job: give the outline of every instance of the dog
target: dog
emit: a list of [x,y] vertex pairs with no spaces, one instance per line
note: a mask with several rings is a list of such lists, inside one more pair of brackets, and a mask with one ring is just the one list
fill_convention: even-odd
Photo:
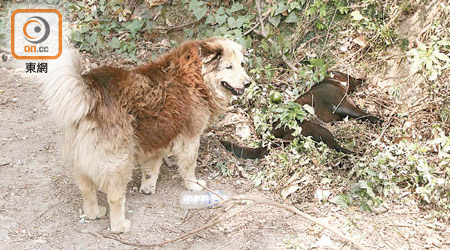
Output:
[[[381,123],[382,120],[365,112],[356,106],[348,95],[364,82],[363,80],[354,78],[344,73],[336,71],[333,71],[320,82],[316,84],[307,92],[294,101],[301,105],[307,104],[313,107],[317,118],[326,123],[343,120],[346,117],[365,120],[375,124]],[[301,134],[306,137],[311,136],[314,141],[323,142],[330,148],[345,154],[352,154],[353,152],[339,145],[331,132],[326,128],[314,122],[303,120],[302,122],[298,121],[301,128]],[[229,151],[239,158],[250,159],[260,158],[269,153],[266,147],[252,148],[240,146],[228,141],[220,140],[221,144]],[[295,137],[293,136],[294,130],[284,127],[279,127],[279,122],[274,122],[272,133],[276,138],[280,138],[286,141],[292,141]]]
[[308,104],[314,108],[316,116],[322,121],[328,123],[336,121],[341,121],[346,117],[362,120],[366,120],[375,124],[380,123],[380,119],[365,112],[356,106],[352,99],[349,96],[355,89],[363,83],[363,80],[354,78],[344,73],[336,71],[329,72],[329,77],[325,77],[320,83],[316,84],[307,92],[294,101],[302,105]]
[[109,66],[103,66],[82,74],[81,62],[76,52],[65,53],[57,60],[49,66],[49,73],[45,78],[43,84],[43,96],[50,110],[62,128],[64,140],[62,152],[63,163],[73,169],[75,180],[83,196],[83,211],[88,219],[95,219],[105,216],[107,209],[97,203],[97,190],[106,193],[110,211],[110,232],[121,233],[130,231],[130,221],[125,218],[125,198],[127,183],[131,180],[133,167],[137,165],[141,166],[142,172],[141,192],[147,194],[154,193],[163,156],[174,155],[185,187],[190,190],[202,190],[206,184],[204,180],[196,180],[195,173],[200,137],[209,124],[226,111],[233,95],[241,96],[252,81],[244,69],[244,49],[234,41],[221,38],[211,38],[205,40],[187,41],[156,60],[130,70]]

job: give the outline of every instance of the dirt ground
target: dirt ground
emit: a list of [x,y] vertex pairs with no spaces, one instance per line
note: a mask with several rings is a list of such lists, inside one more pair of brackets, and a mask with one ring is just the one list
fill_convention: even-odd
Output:
[[[108,236],[109,218],[92,221],[84,220],[81,216],[81,194],[71,178],[71,171],[61,164],[59,144],[61,133],[50,116],[40,96],[39,85],[35,76],[24,73],[25,62],[9,60],[0,64],[0,249],[140,249],[103,236]],[[287,211],[265,205],[257,205],[230,219],[179,242],[166,245],[163,249],[352,249],[348,244],[329,231]],[[317,201],[296,206],[301,210],[322,219],[363,244],[369,249],[450,249],[450,227],[435,220],[424,211],[419,210],[415,204],[404,206],[389,204],[377,214],[361,212],[356,208],[343,209],[331,203],[322,204]],[[130,233],[113,236],[124,241],[148,244],[170,240],[203,225],[219,213],[221,209],[183,210],[177,203],[183,188],[175,167],[164,166],[160,175],[157,193],[153,195],[143,195],[138,192],[139,178],[137,173],[128,188],[126,208],[132,224]],[[198,168],[198,176],[206,181],[211,188],[231,191],[235,194],[251,194],[283,202],[277,194],[256,189],[253,184],[237,177],[222,177],[218,170],[205,167]],[[211,134],[202,140],[203,146],[206,140],[218,140]],[[204,145],[200,153],[200,159],[208,154]],[[106,204],[105,195],[100,195],[100,203]]]

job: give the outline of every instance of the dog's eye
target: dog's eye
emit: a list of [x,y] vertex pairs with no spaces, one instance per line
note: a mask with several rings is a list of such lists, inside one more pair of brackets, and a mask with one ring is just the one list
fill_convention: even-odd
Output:
[[232,69],[234,67],[231,65],[229,65],[225,68],[228,69]]

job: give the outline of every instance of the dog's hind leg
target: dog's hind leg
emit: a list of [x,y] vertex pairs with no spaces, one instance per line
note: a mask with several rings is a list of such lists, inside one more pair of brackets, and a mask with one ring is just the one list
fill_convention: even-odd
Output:
[[162,164],[163,160],[163,156],[159,154],[156,154],[151,156],[141,163],[140,164],[142,171],[142,177],[141,181],[140,192],[144,194],[154,194],[156,191],[156,185],[160,169],[160,167]]
[[370,122],[375,124],[380,123],[382,123],[382,120],[363,111],[359,108],[350,103],[345,100],[339,105],[340,106],[336,109],[335,113],[345,117],[345,116],[349,116],[350,118],[354,118],[362,120],[366,120]]
[[83,198],[83,211],[87,219],[97,219],[105,216],[106,212],[106,208],[103,206],[99,206],[98,203],[97,193],[97,189],[95,185],[90,178],[83,174],[75,170],[74,177],[75,181],[79,187],[81,191]]
[[[184,181],[185,186],[188,190],[197,191],[203,190],[202,186],[206,186],[206,182],[202,180],[197,180],[195,176],[195,171],[197,163],[198,151],[200,144],[200,137],[196,137],[192,139],[184,138],[176,143],[173,148],[173,153],[175,154],[177,162],[177,166],[179,167],[179,171]],[[200,185],[195,184],[198,182]]]

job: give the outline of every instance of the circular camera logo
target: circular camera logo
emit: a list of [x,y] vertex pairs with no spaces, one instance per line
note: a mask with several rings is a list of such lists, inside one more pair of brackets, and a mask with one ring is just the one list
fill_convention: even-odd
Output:
[[35,16],[28,18],[26,23],[23,26],[23,32],[25,39],[29,42],[34,44],[38,44],[44,42],[49,36],[50,32],[50,28],[49,23],[43,18],[38,16]]

